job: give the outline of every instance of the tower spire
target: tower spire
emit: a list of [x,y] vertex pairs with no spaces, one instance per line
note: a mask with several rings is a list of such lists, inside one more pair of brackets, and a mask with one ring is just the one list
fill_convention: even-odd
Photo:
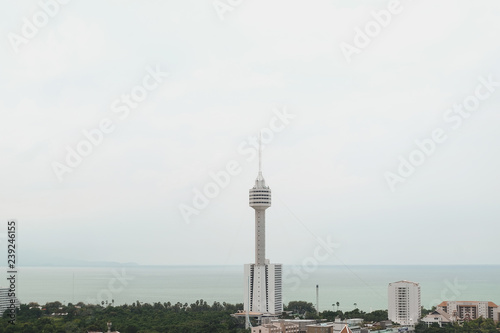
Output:
[[263,132],[259,131],[259,167],[258,176],[256,180],[255,187],[258,188],[265,188],[266,186],[264,178],[262,174],[262,133]]
[[259,175],[261,175],[262,171],[262,131],[259,131]]

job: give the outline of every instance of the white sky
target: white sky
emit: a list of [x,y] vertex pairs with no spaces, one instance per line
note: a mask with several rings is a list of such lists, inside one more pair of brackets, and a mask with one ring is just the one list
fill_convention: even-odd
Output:
[[[241,264],[254,261],[254,212],[248,205],[248,191],[257,176],[258,161],[238,152],[238,147],[271,123],[276,111],[285,109],[296,117],[268,143],[263,155],[264,176],[273,193],[273,206],[267,210],[267,257],[274,262],[297,265],[313,257],[319,244],[313,236],[330,237],[339,245],[332,256],[318,260],[323,264],[498,264],[500,160],[496,152],[500,141],[500,85],[457,128],[443,118],[448,109],[474,95],[480,77],[500,82],[499,56],[500,6],[499,1],[400,1],[399,12],[348,64],[339,46],[342,42],[353,44],[355,31],[375,22],[371,12],[386,10],[389,1],[242,1],[220,18],[211,1],[73,1],[60,6],[57,13],[15,52],[8,36],[22,36],[23,26],[41,11],[38,1],[19,0],[6,5],[0,14],[0,117],[0,219],[18,218],[19,224],[20,263],[44,262],[56,257],[92,261],[136,262],[142,264]],[[112,121],[115,129],[59,183],[52,162],[65,163],[67,145],[73,149],[85,138],[81,131],[96,128],[104,117]],[[187,224],[180,213],[179,205],[192,205],[195,188],[200,190],[211,181],[209,173],[222,171],[230,161],[237,160],[242,171]],[[393,193],[384,176],[386,172],[397,173],[400,155],[406,158],[417,149],[415,141],[427,139],[440,127],[448,137]],[[170,73],[124,120],[110,110],[112,103],[141,83],[151,67]]]

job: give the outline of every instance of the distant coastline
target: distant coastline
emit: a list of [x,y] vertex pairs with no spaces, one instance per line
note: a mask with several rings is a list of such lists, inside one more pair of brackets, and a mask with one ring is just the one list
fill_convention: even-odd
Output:
[[[19,266],[30,267],[64,267],[68,268],[75,267],[137,267],[152,268],[181,267],[243,267],[243,264],[186,264],[182,265],[178,264],[166,264],[160,265],[142,264],[134,262],[95,261],[62,259],[59,261],[54,261],[36,262],[30,261]],[[355,264],[351,265],[321,265],[317,267],[401,267],[500,267],[500,264]],[[284,263],[283,265],[288,267],[295,266],[299,266],[299,264]]]

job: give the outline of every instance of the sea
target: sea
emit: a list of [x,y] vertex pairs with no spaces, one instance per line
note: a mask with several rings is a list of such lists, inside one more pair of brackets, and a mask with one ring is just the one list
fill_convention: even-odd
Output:
[[[243,302],[243,265],[236,266],[156,266],[96,267],[20,267],[17,274],[16,293],[21,303],[36,302],[40,304],[56,301],[63,303],[121,304],[167,302],[189,304],[201,299],[211,304],[215,301],[235,304]],[[381,309],[387,309],[387,288],[389,283],[404,280],[420,283],[422,307],[429,308],[445,300],[480,301],[490,301],[500,304],[500,265],[428,266],[325,266],[305,268],[300,266],[284,265],[283,280],[283,300],[285,304],[291,301],[300,300],[318,304],[320,311],[333,310],[351,311],[356,307],[365,312]],[[8,281],[4,278],[1,287],[6,287]]]

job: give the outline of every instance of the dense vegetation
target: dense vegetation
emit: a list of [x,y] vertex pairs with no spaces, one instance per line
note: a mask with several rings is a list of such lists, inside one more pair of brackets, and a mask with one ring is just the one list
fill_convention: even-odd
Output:
[[316,310],[312,303],[301,301],[293,301],[284,307],[284,311],[291,311],[302,318],[309,319],[325,319],[328,321],[334,321],[338,317],[342,320],[354,318],[360,318],[367,322],[377,322],[387,320],[388,316],[387,310],[376,310],[372,312],[367,313],[356,308],[351,311],[344,312],[340,310],[334,311],[326,310],[317,314]]
[[[107,322],[112,322],[112,331],[118,331],[122,333],[223,333],[230,332],[239,333],[248,332],[244,327],[244,318],[237,319],[231,316],[243,308],[242,304],[231,304],[215,302],[210,306],[203,299],[189,305],[180,303],[172,304],[170,302],[149,304],[137,301],[131,305],[112,306],[86,305],[82,303],[65,305],[58,302],[50,302],[39,308],[37,303],[23,304],[17,312],[16,325],[9,324],[8,311],[0,319],[0,333],[14,332],[29,333],[78,333],[90,331],[107,332]],[[285,313],[282,318],[295,318],[320,319],[332,321],[337,317],[342,319],[361,318],[368,322],[378,322],[387,319],[387,310],[378,310],[368,313],[355,309],[347,312],[326,310],[318,314],[312,303],[301,301],[293,301],[284,307]],[[499,333],[500,323],[496,325],[491,319],[480,318],[476,320],[441,328],[436,325],[430,327],[420,324],[415,327],[416,333]]]
[[[233,332],[247,332],[244,328],[244,321],[236,319],[230,316],[243,308],[242,304],[235,305],[224,303],[215,302],[211,305],[202,300],[189,305],[180,303],[172,304],[170,302],[149,304],[137,301],[131,305],[111,306],[86,305],[82,303],[64,306],[59,302],[48,303],[39,310],[38,304],[21,305],[18,312],[15,325],[9,324],[6,312],[0,322],[0,333],[7,332],[40,333],[77,333],[91,331],[107,331],[107,321],[112,322],[112,331],[118,331],[122,333],[154,333],[161,332],[198,333],[214,332],[218,333]],[[65,313],[68,315],[59,315]]]
[[497,333],[499,332],[497,328],[500,328],[500,322],[496,324],[492,319],[484,319],[481,317],[475,320],[465,322],[462,324],[455,324],[447,326],[440,328],[438,324],[436,323],[429,327],[422,323],[416,325],[415,329],[415,333]]
[[[107,331],[107,321],[112,322],[112,331],[116,330],[122,333],[158,333],[162,332],[183,333],[203,333],[248,332],[244,328],[244,318],[237,319],[231,316],[243,308],[242,304],[231,304],[215,302],[211,305],[200,299],[193,304],[169,303],[156,303],[152,304],[142,303],[138,301],[130,305],[113,306],[87,305],[83,303],[64,305],[59,302],[50,302],[39,308],[37,303],[23,304],[17,313],[16,324],[12,325],[8,323],[7,311],[0,321],[0,332],[46,333],[77,333],[91,331]],[[323,311],[318,316],[312,303],[300,301],[293,301],[285,306],[285,310],[293,312],[289,316],[284,314],[283,318],[304,318],[333,320],[338,316],[342,318],[363,318],[368,321],[379,321],[387,318],[387,311],[379,310],[367,314],[357,309],[350,312],[334,311]]]

